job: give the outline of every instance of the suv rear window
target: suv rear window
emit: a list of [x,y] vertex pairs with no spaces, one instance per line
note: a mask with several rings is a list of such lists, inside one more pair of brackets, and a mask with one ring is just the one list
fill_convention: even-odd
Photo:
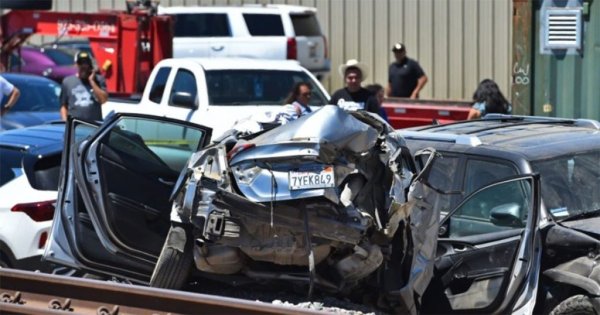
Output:
[[243,14],[244,19],[248,28],[249,33],[253,36],[285,36],[282,20],[280,15],[270,14]]
[[174,15],[175,21],[174,37],[230,37],[231,35],[227,14],[207,13],[205,14],[180,14]]
[[296,36],[322,36],[321,31],[316,16],[313,14],[295,14],[290,16],[291,18],[295,33]]

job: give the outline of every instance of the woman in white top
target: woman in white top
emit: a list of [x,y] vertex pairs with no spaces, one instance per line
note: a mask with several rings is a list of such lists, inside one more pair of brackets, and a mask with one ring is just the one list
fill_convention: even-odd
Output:
[[304,82],[299,82],[294,85],[290,94],[284,103],[287,104],[291,104],[294,108],[297,118],[312,112],[309,104],[312,93],[311,84]]

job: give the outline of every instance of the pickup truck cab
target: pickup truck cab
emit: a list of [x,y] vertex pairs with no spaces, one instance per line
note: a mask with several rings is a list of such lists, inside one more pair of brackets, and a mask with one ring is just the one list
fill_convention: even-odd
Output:
[[285,5],[245,5],[243,6],[191,6],[159,7],[157,12],[161,15],[168,15],[174,18],[173,56],[177,58],[184,57],[201,57],[205,58],[226,57],[239,57],[282,60],[288,59],[297,60],[304,67],[320,78],[329,73],[330,69],[326,37],[322,33],[316,14],[316,9],[312,7]]
[[278,112],[296,82],[308,82],[312,87],[311,106],[320,106],[328,103],[330,97],[326,90],[314,76],[295,61],[222,58],[174,58],[161,60],[153,70],[145,87],[140,103],[136,104],[110,101],[102,105],[103,117],[112,112],[121,112],[138,113],[169,117],[195,123],[213,128],[213,135],[218,136],[232,128],[237,121],[267,111]]

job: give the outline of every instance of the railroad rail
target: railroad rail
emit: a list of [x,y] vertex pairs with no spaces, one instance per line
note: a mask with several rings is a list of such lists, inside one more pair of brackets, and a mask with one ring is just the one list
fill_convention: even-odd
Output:
[[246,300],[202,294],[146,287],[136,285],[46,274],[5,268],[0,268],[0,314],[97,314],[101,315],[146,314],[324,314],[314,310],[296,308]]

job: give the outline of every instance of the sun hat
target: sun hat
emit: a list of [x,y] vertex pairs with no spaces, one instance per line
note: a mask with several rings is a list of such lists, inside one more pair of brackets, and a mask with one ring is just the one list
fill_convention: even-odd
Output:
[[349,59],[346,63],[339,66],[339,72],[342,77],[345,77],[346,70],[349,68],[357,68],[361,73],[361,81],[363,81],[367,78],[369,69],[366,65],[362,63],[355,59]]

